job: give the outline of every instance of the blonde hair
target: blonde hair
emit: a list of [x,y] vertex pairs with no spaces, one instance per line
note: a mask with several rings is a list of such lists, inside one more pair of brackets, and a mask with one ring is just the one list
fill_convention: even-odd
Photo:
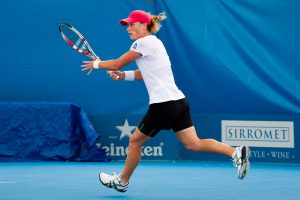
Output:
[[166,19],[167,17],[165,13],[163,12],[158,15],[151,15],[149,12],[150,18],[151,16],[151,21],[150,26],[149,24],[147,28],[149,32],[154,33],[158,32],[159,31],[161,26],[159,22]]

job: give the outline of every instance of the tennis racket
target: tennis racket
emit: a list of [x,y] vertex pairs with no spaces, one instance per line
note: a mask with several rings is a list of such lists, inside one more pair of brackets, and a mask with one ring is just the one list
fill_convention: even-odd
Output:
[[[81,35],[79,31],[69,24],[65,23],[61,23],[60,25],[59,23],[59,30],[63,39],[74,49],[78,52],[83,54],[95,60],[100,58],[94,53],[94,52],[89,44],[85,38]],[[109,73],[111,73],[111,71],[106,71]],[[119,78],[119,76],[117,76],[117,81]]]
[[83,54],[95,60],[99,58],[94,52],[89,44],[85,38],[81,35],[79,31],[77,31],[74,27],[69,24],[65,23],[61,23],[60,25],[59,23],[59,30],[63,39],[74,49],[78,52]]

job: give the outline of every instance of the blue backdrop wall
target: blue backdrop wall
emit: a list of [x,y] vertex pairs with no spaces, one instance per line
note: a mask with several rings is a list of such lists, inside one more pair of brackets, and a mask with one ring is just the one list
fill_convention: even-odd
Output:
[[[134,9],[140,9],[155,13],[165,11],[168,17],[158,35],[163,41],[170,56],[176,81],[187,97],[191,106],[195,124],[200,137],[212,137],[223,141],[222,120],[247,121],[282,121],[293,122],[293,133],[289,127],[289,147],[283,147],[254,144],[253,158],[259,160],[272,160],[271,152],[279,152],[285,159],[274,160],[281,162],[300,162],[300,157],[296,152],[299,145],[300,81],[299,77],[300,71],[300,31],[299,16],[300,2],[296,0],[279,1],[269,0],[204,0],[200,1],[190,0],[181,1],[167,0],[144,1],[140,0],[83,0],[45,1],[31,0],[27,1],[16,0],[2,2],[0,7],[2,48],[0,48],[1,61],[0,66],[0,101],[27,101],[71,102],[81,106],[87,113],[98,132],[103,135],[106,144],[99,144],[107,148],[115,145],[115,140],[124,145],[118,137],[120,125],[125,126],[125,120],[134,127],[148,107],[148,97],[143,82],[125,82],[111,81],[104,71],[97,71],[89,76],[81,72],[80,63],[86,58],[72,50],[61,38],[58,31],[58,24],[63,21],[74,25],[88,40],[97,54],[103,59],[116,58],[129,49],[131,42],[125,28],[119,25],[119,20],[125,17]],[[175,141],[171,142],[180,153],[166,158],[208,159],[205,154],[190,156]],[[164,133],[153,141],[157,147],[166,146]],[[260,140],[260,134],[250,138],[249,133],[247,139]],[[134,63],[124,68],[128,70],[137,68]],[[271,137],[275,128],[268,125]],[[274,143],[275,135],[269,143]]]

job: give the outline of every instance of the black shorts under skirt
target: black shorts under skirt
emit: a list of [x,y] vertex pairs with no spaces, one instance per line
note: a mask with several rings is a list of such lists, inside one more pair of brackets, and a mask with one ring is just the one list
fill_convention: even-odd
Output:
[[168,130],[172,129],[175,132],[177,132],[190,127],[194,125],[193,124],[191,118],[189,105],[185,98],[183,99],[158,103],[150,104],[149,108],[147,112],[142,120],[138,126],[139,130],[144,134],[150,137],[154,137],[160,130]]

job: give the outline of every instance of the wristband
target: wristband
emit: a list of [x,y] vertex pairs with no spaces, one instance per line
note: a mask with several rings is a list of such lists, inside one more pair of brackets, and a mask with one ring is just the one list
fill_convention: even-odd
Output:
[[124,74],[125,72],[125,76],[124,80],[130,81],[134,81],[135,77],[134,71],[125,71]]
[[93,68],[95,69],[99,69],[99,66],[98,66],[101,61],[102,60],[98,59],[94,61],[93,64]]

